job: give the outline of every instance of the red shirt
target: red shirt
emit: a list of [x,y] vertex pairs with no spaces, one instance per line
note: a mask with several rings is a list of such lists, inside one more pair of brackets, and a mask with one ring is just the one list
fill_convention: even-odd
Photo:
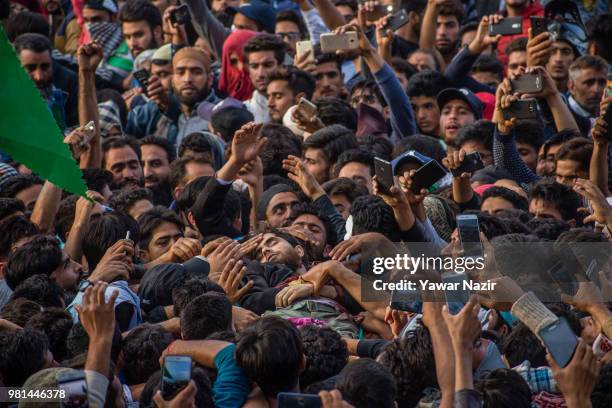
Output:
[[523,37],[528,37],[528,31],[531,26],[531,22],[529,17],[534,16],[544,16],[544,7],[536,0],[525,8],[522,13],[523,21],[522,28],[524,33],[510,36],[502,36],[498,44],[498,57],[506,69],[508,62],[508,58],[505,54],[505,49],[512,40],[516,38]]

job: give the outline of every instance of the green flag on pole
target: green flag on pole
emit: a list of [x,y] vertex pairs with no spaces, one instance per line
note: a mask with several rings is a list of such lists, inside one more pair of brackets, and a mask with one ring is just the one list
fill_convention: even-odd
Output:
[[86,186],[82,178],[82,173],[72,156],[68,145],[63,143],[63,136],[46,104],[36,87],[22,67],[14,50],[0,25],[0,150],[11,156],[14,160],[25,165],[40,177],[50,181],[60,188],[75,194],[85,196]]

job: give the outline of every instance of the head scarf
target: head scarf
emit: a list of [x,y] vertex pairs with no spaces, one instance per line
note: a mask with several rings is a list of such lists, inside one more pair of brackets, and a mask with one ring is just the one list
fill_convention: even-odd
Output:
[[222,57],[222,64],[221,75],[219,85],[219,90],[225,92],[230,96],[241,101],[244,101],[250,98],[254,90],[254,87],[250,79],[246,66],[241,70],[231,65],[231,56],[234,52],[240,60],[243,60],[243,49],[245,44],[251,39],[257,35],[255,32],[248,30],[234,30],[227,38],[223,46]]

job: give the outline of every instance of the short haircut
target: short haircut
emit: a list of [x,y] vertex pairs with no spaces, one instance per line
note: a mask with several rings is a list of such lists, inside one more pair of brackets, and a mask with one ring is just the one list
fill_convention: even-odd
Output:
[[516,142],[527,144],[533,147],[537,153],[538,153],[545,140],[544,127],[538,120],[521,120],[516,123],[515,128]]
[[4,220],[7,217],[18,212],[24,212],[25,208],[23,202],[15,198],[9,197],[2,197],[0,200],[0,221]]
[[495,124],[487,120],[481,119],[462,127],[459,132],[455,141],[455,147],[461,148],[466,142],[473,141],[482,143],[488,150],[493,151],[493,135],[495,128]]
[[570,230],[570,225],[565,221],[552,218],[534,218],[528,221],[527,226],[532,229],[532,233],[540,239],[547,241],[553,241],[557,239],[562,233]]
[[354,132],[357,130],[358,117],[357,113],[348,102],[342,99],[330,97],[323,97],[318,99],[315,103],[317,107],[317,115],[326,126],[335,125],[342,125]]
[[276,15],[275,23],[286,21],[291,22],[297,25],[299,31],[302,39],[308,37],[308,30],[304,21],[302,17],[297,13],[293,10],[288,9],[286,10],[279,11]]
[[608,63],[602,58],[598,56],[589,55],[585,55],[580,57],[573,61],[569,68],[569,75],[571,80],[576,80],[581,70],[586,69],[593,69],[599,71],[608,71]]
[[593,143],[590,139],[582,138],[576,138],[563,143],[555,155],[555,161],[564,160],[568,160],[575,161],[581,164],[582,169],[588,171],[593,149]]
[[168,139],[157,136],[150,135],[140,140],[140,146],[149,145],[155,145],[161,148],[166,152],[168,161],[169,163],[173,162],[176,158],[176,150],[174,146]]
[[140,216],[138,220],[138,224],[140,232],[140,239],[139,244],[142,249],[146,249],[151,241],[155,229],[165,222],[173,224],[182,232],[184,231],[184,227],[178,216],[174,211],[162,206],[155,206],[155,207],[147,211]]
[[253,114],[245,108],[230,107],[228,108],[220,109],[212,114],[211,123],[215,131],[219,133],[224,141],[228,143],[233,139],[234,133],[238,130],[245,124],[254,120]]
[[391,207],[382,200],[379,196],[368,195],[358,197],[353,201],[350,212],[353,218],[353,235],[357,235],[369,232],[377,232],[382,234],[394,242],[400,241],[400,234],[399,227],[395,218]]
[[118,136],[116,137],[112,137],[107,139],[102,142],[102,167],[105,167],[106,157],[107,152],[112,149],[116,149],[126,147],[130,147],[135,153],[139,161],[141,160],[141,153],[140,144],[137,139],[129,136]]
[[404,9],[408,12],[414,12],[421,16],[424,12],[427,4],[427,0],[400,0],[400,9]]
[[245,44],[243,53],[245,61],[248,61],[249,54],[259,52],[272,51],[276,60],[279,65],[283,64],[285,53],[285,44],[278,36],[271,34],[259,34],[255,37],[254,37]]
[[612,38],[612,15],[608,13],[604,14],[600,14],[590,21],[592,29],[591,30],[590,40],[597,45],[597,51],[598,55],[610,63],[612,62],[612,47],[610,44],[610,38]]
[[384,366],[373,360],[365,358],[361,358],[346,365],[336,379],[336,387],[342,395],[343,399],[357,408],[375,407],[380,408],[392,408],[396,399],[398,391],[395,378]]
[[32,51],[36,53],[51,52],[53,48],[49,38],[41,34],[31,33],[22,34],[16,38],[13,44],[15,50],[18,55],[24,50]]
[[211,176],[202,176],[193,180],[187,185],[185,186],[184,190],[177,199],[176,201],[179,211],[189,211],[197,199],[197,198],[200,193],[205,187],[209,180],[210,180]]
[[300,386],[302,389],[311,384],[328,378],[337,375],[347,363],[348,359],[348,350],[339,333],[328,327],[321,327],[314,325],[306,325],[299,329],[303,344],[307,362],[306,368],[300,375]]
[[17,248],[9,254],[5,279],[9,287],[14,290],[19,284],[31,276],[38,274],[43,274],[49,276],[62,264],[62,251],[56,238],[45,235],[38,235],[24,245]]
[[361,90],[362,94],[366,89],[367,90],[376,97],[378,101],[383,107],[387,107],[387,102],[384,97],[377,83],[373,80],[365,79],[357,80],[350,89],[349,94],[349,100],[351,100],[354,94],[357,90]]
[[310,74],[308,72],[296,69],[288,69],[280,68],[271,73],[268,78],[268,84],[274,81],[286,81],[293,94],[296,95],[300,93],[304,93],[306,99],[311,100],[316,87],[316,83],[314,77]]
[[439,139],[430,136],[418,134],[414,134],[400,140],[395,146],[393,152],[392,157],[395,158],[410,150],[414,150],[439,162],[442,163],[442,159],[446,158],[446,152]]
[[439,8],[438,15],[447,16],[455,16],[457,19],[460,25],[465,17],[465,11],[463,5],[457,0],[448,0],[442,4]]
[[103,168],[85,168],[87,169],[82,169],[83,173],[83,178],[86,184],[88,189],[100,193],[104,190],[105,186],[109,187],[112,183],[113,179],[113,173]]
[[212,157],[213,147],[208,138],[201,132],[195,132],[191,133],[181,140],[178,150],[178,154],[179,158],[183,158],[187,150],[190,150],[197,153],[203,153],[210,152]]
[[10,19],[7,20],[6,33],[9,42],[13,43],[17,37],[25,33],[38,34],[48,38],[49,36],[50,28],[49,23],[42,14],[28,10],[13,14]]
[[358,197],[368,195],[369,193],[366,187],[362,185],[356,183],[351,179],[343,177],[339,177],[328,181],[323,184],[322,186],[328,196],[339,195],[344,195],[351,203]]
[[319,149],[323,151],[323,153],[329,164],[331,167],[336,161],[341,153],[349,149],[358,148],[358,144],[353,132],[342,125],[331,125],[317,131],[305,140],[303,146],[304,152],[307,149]]
[[147,200],[153,203],[153,195],[150,189],[144,188],[137,188],[129,190],[121,191],[117,194],[113,195],[109,201],[109,206],[115,210],[123,212],[128,213],[137,202],[143,200]]
[[318,66],[325,63],[332,63],[336,64],[338,71],[342,74],[342,66],[343,58],[335,53],[323,53],[321,50],[320,45],[314,46],[315,54],[315,61]]
[[65,307],[62,301],[64,294],[63,289],[47,275],[38,274],[30,277],[20,283],[13,292],[9,301],[21,298],[30,300],[45,308],[52,307]]
[[204,277],[193,277],[183,281],[172,289],[172,295],[173,311],[175,316],[180,316],[182,312],[190,302],[199,296],[206,293],[213,292],[225,294],[224,290],[216,283]]
[[55,360],[60,361],[64,360],[67,356],[67,347],[66,340],[70,330],[73,325],[72,318],[69,313],[59,306],[54,308],[47,308],[31,318],[23,329],[37,330],[45,334],[49,343],[49,348],[52,353]]
[[[191,380],[195,383],[197,390],[195,396],[195,406],[199,408],[214,408],[213,396],[211,380],[209,373],[206,369],[197,365],[191,369]],[[153,400],[154,395],[159,391],[161,391],[162,383],[162,370],[159,370],[151,375],[143,388],[139,401],[139,406],[146,407],[155,407],[156,405]]]
[[187,304],[180,314],[180,319],[181,333],[184,340],[204,340],[210,335],[218,331],[231,330],[232,326],[232,306],[226,295],[214,292],[211,292],[200,295]]
[[391,60],[391,65],[394,70],[404,74],[407,80],[411,80],[409,79],[419,71],[411,64],[406,61],[406,60],[399,57],[393,57]]
[[463,37],[465,33],[476,31],[477,31],[479,24],[478,22],[469,22],[466,24],[462,25],[459,34],[459,38]]
[[407,89],[407,93],[409,97],[415,97],[422,96],[431,97],[435,99],[440,92],[450,86],[449,83],[442,74],[437,71],[426,70],[417,73],[410,78]]
[[276,317],[267,316],[256,321],[240,333],[235,352],[236,362],[250,380],[256,383],[265,395],[274,397],[280,392],[293,390],[299,381],[299,372],[303,357],[304,351],[300,333],[289,321]]
[[387,136],[381,135],[370,135],[363,135],[358,138],[358,143],[360,148],[371,152],[375,157],[379,157],[385,160],[390,161],[392,156],[393,145]]
[[356,13],[358,9],[358,4],[356,0],[333,0],[332,2],[336,7],[339,6],[345,6],[350,7],[352,11]]
[[491,73],[497,76],[501,81],[504,75],[504,67],[501,61],[496,57],[489,55],[480,55],[472,67],[471,73],[486,72]]
[[152,31],[157,27],[162,27],[162,17],[159,9],[148,0],[129,0],[124,3],[119,12],[118,18],[121,23],[128,22],[135,22],[146,21]]
[[260,154],[263,166],[263,176],[275,174],[286,177],[288,172],[282,167],[282,160],[286,159],[289,155],[301,156],[302,148],[302,138],[299,137],[286,127],[276,123],[266,123],[261,130],[261,136],[267,138],[268,141]]
[[513,325],[512,330],[509,335],[504,338],[501,350],[510,367],[515,367],[521,364],[526,360],[530,362],[532,367],[548,366],[545,358],[546,352],[545,348],[533,332],[521,321]]
[[[422,54],[429,55],[432,59],[434,61],[435,67],[435,72],[439,72],[440,70],[439,62],[438,61],[435,53],[431,49],[425,48],[419,48],[409,54],[408,57],[409,59],[412,54]],[[429,69],[428,69],[424,71],[429,71]]]
[[530,191],[529,196],[530,201],[537,199],[541,199],[550,203],[559,211],[563,220],[567,221],[578,218],[578,209],[581,205],[582,201],[579,195],[570,187],[547,179],[543,179],[535,184]]
[[529,206],[528,200],[514,191],[504,187],[498,186],[494,186],[487,189],[482,195],[481,202],[484,202],[487,198],[497,197],[501,198],[511,203],[514,208],[521,210],[527,211]]
[[0,311],[0,318],[4,319],[16,324],[21,327],[24,327],[28,320],[33,316],[40,312],[42,309],[41,305],[25,298],[17,298],[7,303]]
[[318,207],[312,203],[301,203],[296,206],[292,208],[290,217],[288,221],[288,225],[290,225],[298,218],[302,215],[307,214],[313,215],[319,219],[324,226],[327,240],[326,244],[333,245],[337,242],[337,239],[334,227],[327,215],[322,211]]
[[479,392],[486,407],[510,408],[531,408],[531,389],[523,377],[515,371],[511,369],[501,368],[488,373],[481,379],[475,381],[474,388]]
[[6,331],[0,332],[0,343],[3,349],[0,355],[0,375],[4,387],[21,387],[31,375],[43,369],[45,364],[45,355],[49,347],[48,341],[44,333],[34,330],[21,330],[19,331]]
[[527,45],[528,39],[525,37],[519,37],[514,39],[509,43],[508,44],[505,49],[505,55],[508,56],[512,53],[517,52],[526,52],[527,50]]
[[358,148],[348,150],[341,153],[336,162],[334,168],[334,177],[338,177],[339,173],[344,166],[349,163],[354,162],[360,163],[369,167],[371,175],[374,175],[374,156],[369,152]]
[[127,384],[132,385],[146,383],[149,377],[158,370],[160,369],[159,360],[163,352],[170,344],[174,339],[172,334],[159,325],[145,323],[133,329],[124,339],[122,348],[124,359],[123,373]]
[[0,221],[0,231],[3,231],[0,235],[0,260],[4,259],[8,256],[12,246],[19,240],[39,234],[39,230],[37,226],[28,219],[23,216],[14,215],[6,218]]
[[2,189],[0,192],[0,197],[9,198],[14,198],[22,191],[26,189],[35,185],[43,185],[43,180],[35,175],[22,175],[20,174],[10,178],[3,182]]
[[82,244],[83,253],[87,261],[89,268],[93,271],[108,249],[118,241],[125,238],[127,233],[130,232],[130,239],[135,242],[139,242],[140,238],[138,224],[132,217],[122,212],[116,211],[104,213],[97,218],[91,220],[84,233]]
[[213,165],[210,161],[200,158],[197,159],[189,157],[185,157],[174,161],[170,167],[169,182],[172,189],[176,188],[178,186],[183,183],[183,180],[187,173],[186,165],[193,162],[201,165],[208,164]]
[[593,408],[604,408],[612,406],[612,395],[609,391],[612,386],[612,363],[607,363],[601,367],[597,378],[597,382],[593,391],[591,394],[591,402]]

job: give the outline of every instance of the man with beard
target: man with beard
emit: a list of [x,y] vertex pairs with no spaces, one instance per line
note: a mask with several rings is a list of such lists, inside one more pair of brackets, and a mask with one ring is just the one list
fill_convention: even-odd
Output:
[[560,92],[567,92],[568,88],[569,72],[569,68],[572,63],[579,55],[571,43],[562,36],[552,43],[550,50],[550,56],[545,64],[546,69],[554,81],[557,88]]
[[166,137],[173,145],[178,146],[184,137],[192,133],[208,130],[208,122],[197,114],[197,107],[202,102],[218,103],[219,99],[211,88],[213,77],[210,70],[210,60],[207,54],[199,48],[193,47],[185,47],[176,52],[172,60],[173,71],[172,78],[172,84],[173,94],[169,94],[164,88],[160,79],[151,77],[148,84],[147,93],[152,102],[145,104],[142,108],[138,107],[129,113],[126,133],[139,137],[143,137],[152,133],[159,134],[156,130],[162,119],[167,125]]
[[607,84],[608,66],[605,60],[600,57],[587,55],[579,58],[572,63],[569,69],[569,77],[568,86],[570,95],[568,104],[578,124],[583,135],[587,135],[592,121],[599,115],[600,106],[600,102]]
[[133,58],[136,58],[143,51],[157,48],[159,44],[162,44],[162,18],[158,9],[151,3],[147,0],[133,0],[125,3],[119,13],[119,19],[122,24],[122,30],[124,39],[130,51]]
[[423,23],[421,29],[420,44],[420,48],[429,49],[438,53],[438,59],[440,63],[448,64],[458,51],[460,42],[460,29],[462,20],[465,16],[465,12],[461,3],[456,0],[437,0],[433,1],[429,1],[423,18]]
[[42,0],[42,5],[47,13],[48,20],[51,30],[50,35],[53,40],[55,48],[65,54],[76,54],[79,42],[81,31],[79,24],[73,13],[62,8],[60,0]]
[[102,164],[103,168],[110,171],[113,175],[113,180],[111,184],[111,189],[127,190],[138,187],[142,187],[144,183],[143,176],[143,172],[140,161],[141,157],[141,149],[136,140],[130,137],[112,137],[104,141],[102,145]]
[[172,200],[169,183],[170,165],[176,158],[176,152],[174,146],[167,140],[159,137],[149,136],[141,140],[141,160],[143,168],[144,180],[144,186],[152,191],[154,196],[153,198],[154,204],[159,205],[168,206]]
[[404,59],[419,48],[419,39],[423,15],[427,2],[426,0],[402,0],[400,4],[400,10],[403,9],[408,13],[408,23],[399,28],[395,33],[394,40],[392,44],[392,54],[399,56]]

